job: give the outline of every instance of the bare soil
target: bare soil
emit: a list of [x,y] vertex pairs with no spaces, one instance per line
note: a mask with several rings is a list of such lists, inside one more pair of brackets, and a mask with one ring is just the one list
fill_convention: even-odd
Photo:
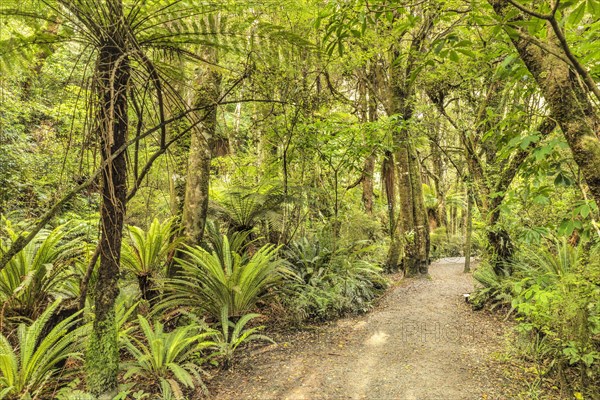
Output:
[[523,389],[523,380],[518,377],[520,372],[512,370],[503,353],[507,340],[511,340],[510,324],[487,312],[474,312],[466,302],[463,295],[473,290],[471,275],[462,273],[462,260],[445,259],[430,266],[430,277],[400,280],[388,293],[373,311],[365,315],[343,319],[310,332],[301,332],[278,338],[278,344],[250,352],[231,370],[222,372],[211,381],[209,387],[212,399],[288,399],[292,400],[311,399],[402,399],[450,400],[455,399],[514,399]]

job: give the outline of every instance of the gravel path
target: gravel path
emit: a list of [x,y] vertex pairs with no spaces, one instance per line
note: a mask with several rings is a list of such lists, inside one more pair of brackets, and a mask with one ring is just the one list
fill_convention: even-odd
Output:
[[400,281],[370,314],[341,320],[308,336],[295,335],[275,348],[251,354],[239,363],[235,370],[221,373],[211,384],[212,398],[217,399],[288,399],[292,400],[311,399],[424,399],[428,400],[475,399],[501,399],[514,398],[515,384],[508,379],[500,362],[496,361],[502,349],[507,326],[489,314],[472,312],[462,296],[472,290],[471,276],[462,273],[463,266],[459,259],[447,259],[430,266],[430,278],[408,279]]

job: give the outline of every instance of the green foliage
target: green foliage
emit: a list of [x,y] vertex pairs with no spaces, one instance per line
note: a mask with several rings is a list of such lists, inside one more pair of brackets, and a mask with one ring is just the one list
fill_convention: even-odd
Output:
[[154,218],[147,231],[135,226],[128,226],[130,243],[124,243],[121,255],[122,266],[126,269],[139,276],[155,276],[163,272],[168,257],[183,240],[175,236],[173,219],[161,222]]
[[[78,239],[65,239],[68,233],[63,224],[50,231],[41,231],[25,248],[12,258],[4,269],[0,273],[0,299],[4,305],[3,309],[12,315],[35,318],[53,298],[70,296],[66,283],[70,281],[74,275],[73,265],[78,257],[82,255],[82,242]],[[4,230],[10,240],[0,242],[0,252],[6,251],[11,242],[18,237],[9,222],[4,220]]]
[[383,231],[381,221],[371,215],[369,215],[364,212],[353,208],[345,212],[341,218],[340,240],[344,243],[359,243],[365,241],[369,241],[373,243],[383,240]]
[[489,262],[484,262],[474,270],[472,275],[479,285],[471,295],[469,300],[475,309],[481,309],[486,303],[490,304],[492,309],[501,306],[507,306],[512,301],[512,283],[507,276],[498,276]]
[[143,335],[140,339],[131,334],[126,342],[126,348],[134,359],[124,365],[126,371],[124,379],[135,376],[143,379],[147,385],[159,387],[164,398],[173,397],[177,399],[185,399],[184,393],[185,389],[193,389],[198,385],[203,386],[201,366],[204,360],[203,351],[215,345],[211,339],[216,334],[212,330],[193,324],[179,327],[169,332],[165,332],[164,325],[157,321],[153,327],[143,316],[138,315],[139,326]]
[[431,259],[435,260],[444,257],[458,257],[462,255],[464,251],[463,237],[456,235],[447,235],[445,226],[437,229],[430,233]]
[[382,274],[382,268],[371,263],[366,259],[370,251],[370,247],[361,247],[359,242],[355,248],[339,248],[334,251],[323,245],[318,241],[312,242],[304,238],[291,244],[285,252],[286,258],[295,274],[295,278],[288,283],[288,292],[284,296],[283,301],[289,311],[292,320],[301,321],[308,319],[321,320],[333,319],[348,313],[366,312],[370,307],[371,303],[388,284]]
[[261,221],[265,221],[276,224],[281,217],[280,209],[285,198],[280,186],[267,181],[257,187],[243,186],[229,187],[224,189],[222,193],[214,192],[216,202],[211,203],[211,208],[212,212],[224,219],[229,227],[230,231],[252,231],[255,226]]
[[[88,326],[76,327],[79,323],[78,314],[73,315],[55,324],[49,332],[45,333],[55,313],[59,307],[60,301],[56,300],[30,325],[24,324],[18,325],[16,338],[10,338],[0,334],[0,398],[7,399],[47,398],[60,380],[65,378],[71,373],[76,371],[63,368],[62,364],[69,359],[76,360],[81,356],[77,349],[84,334],[88,333]],[[15,340],[14,345],[10,340]]]
[[233,249],[228,237],[223,235],[222,240],[212,240],[219,245],[211,252],[199,247],[187,247],[184,253],[186,257],[178,260],[182,267],[180,275],[176,278],[168,281],[168,293],[161,307],[195,307],[207,312],[216,319],[220,319],[225,306],[230,316],[240,316],[252,309],[258,301],[265,298],[271,288],[276,286],[287,271],[283,266],[282,261],[277,258],[277,248],[272,245],[265,245],[252,255],[234,250],[241,246],[242,237],[238,235],[233,238]]
[[257,333],[265,328],[262,326],[257,326],[246,329],[246,325],[254,319],[261,315],[255,313],[243,315],[235,322],[229,319],[230,312],[225,305],[221,312],[220,325],[221,323],[221,330],[215,338],[215,345],[223,359],[225,368],[228,368],[231,364],[234,354],[240,345],[254,341],[266,341],[274,343],[272,339],[265,335]]
[[182,238],[175,236],[173,219],[168,220],[161,223],[155,218],[150,225],[147,232],[138,227],[132,226],[127,227],[129,234],[129,243],[125,242],[122,247],[121,260],[121,264],[125,270],[134,274],[137,278],[142,298],[148,300],[153,299],[156,295],[156,290],[154,287],[157,279],[165,276],[166,271],[166,267],[175,250],[182,242]]
[[585,383],[592,382],[600,376],[600,354],[598,350],[600,329],[600,289],[597,284],[600,274],[600,263],[593,253],[587,258],[581,247],[574,247],[563,239],[548,247],[524,250],[514,264],[515,273],[510,277],[499,277],[487,266],[480,267],[473,275],[481,285],[471,298],[475,305],[481,305],[486,301],[511,307],[520,322],[518,330],[536,343],[543,343],[543,346],[532,346],[531,351],[539,361],[541,370],[543,375],[564,370],[567,365],[577,368],[579,372],[574,376],[570,375],[570,383],[580,391],[589,391],[592,397],[594,388]]

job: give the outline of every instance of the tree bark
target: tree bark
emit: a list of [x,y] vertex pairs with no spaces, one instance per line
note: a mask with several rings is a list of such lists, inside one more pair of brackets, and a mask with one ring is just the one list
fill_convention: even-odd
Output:
[[467,210],[466,217],[465,242],[464,251],[465,261],[464,268],[463,272],[466,273],[470,272],[471,257],[472,245],[472,213],[473,203],[472,188],[469,182],[467,185]]
[[[111,398],[117,391],[117,376],[119,364],[119,352],[115,316],[115,302],[119,292],[118,284],[123,224],[126,206],[127,186],[127,176],[126,153],[122,152],[102,169],[103,186],[102,191],[100,252],[100,262],[94,299],[95,315],[86,361],[87,383],[90,392],[100,398]],[[98,106],[98,134],[100,138],[102,161],[110,160],[114,152],[127,143],[128,121],[127,87],[130,75],[130,70],[126,47],[126,33],[122,4],[119,0],[111,0],[106,6],[114,24],[106,28],[112,35],[101,45],[96,68],[96,87]]]
[[[391,114],[397,116],[398,120],[393,136],[395,148],[395,157],[398,173],[398,185],[400,200],[400,219],[399,234],[404,238],[398,242],[404,242],[403,268],[406,276],[412,276],[421,273],[427,273],[429,253],[429,229],[423,197],[419,163],[415,149],[409,134],[409,125],[414,111],[413,100],[413,85],[411,80],[406,76],[409,72],[396,65],[392,67],[391,79],[392,85],[391,89],[390,110]],[[394,51],[394,59],[398,59],[400,54]],[[388,264],[392,261],[388,260]]]
[[364,173],[362,183],[362,201],[366,214],[373,215],[373,199],[374,191],[373,180],[375,164],[375,155],[371,154],[366,158],[364,165]]
[[[577,72],[561,58],[554,54],[565,55],[564,49],[560,44],[549,21],[545,45],[552,53],[542,49],[527,39],[527,33],[522,26],[512,26],[516,33],[508,32],[511,40],[524,63],[538,84],[545,98],[552,116],[560,127],[572,151],[574,159],[578,165],[597,204],[600,204],[600,140],[599,135],[600,119],[588,95],[589,89],[581,83]],[[510,10],[517,10],[505,0],[488,0],[498,15],[503,16]],[[518,11],[516,15],[508,23],[518,23],[526,18]]]
[[[188,170],[183,215],[183,223],[188,244],[195,245],[200,244],[203,237],[208,208],[210,176],[210,168],[212,156],[211,148],[217,125],[217,103],[220,95],[221,73],[209,68],[201,68],[198,74],[194,107],[207,107],[202,122],[192,132],[189,154]],[[214,63],[218,62],[216,49],[208,48],[204,50],[204,57]]]
[[435,135],[431,140],[435,140],[438,144],[430,143],[430,149],[432,158],[433,170],[433,179],[437,202],[436,214],[439,225],[446,228],[446,233],[448,236],[448,221],[446,212],[445,195],[445,189],[443,185],[444,179],[444,164],[441,151],[439,146],[440,144],[441,138],[439,130],[441,124],[437,124]]

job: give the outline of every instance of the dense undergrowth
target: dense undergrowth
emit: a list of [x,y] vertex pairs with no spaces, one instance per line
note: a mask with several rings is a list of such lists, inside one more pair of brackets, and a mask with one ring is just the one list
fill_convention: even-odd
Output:
[[579,398],[595,398],[599,397],[600,366],[600,247],[587,248],[572,245],[564,239],[551,241],[536,248],[529,248],[519,252],[511,263],[512,275],[498,276],[489,264],[484,262],[473,274],[480,287],[471,295],[471,301],[476,309],[486,306],[504,312],[517,320],[517,332],[521,337],[520,355],[536,365],[535,370],[536,380],[532,382],[530,395],[534,396],[541,387],[550,382],[550,386],[559,387],[564,396]]
[[[242,230],[223,230],[216,224],[210,224],[203,246],[186,246],[179,237],[172,221],[154,220],[146,230],[131,225],[122,252],[123,275],[120,280],[121,293],[116,309],[117,333],[121,356],[119,393],[114,393],[115,399],[172,399],[195,398],[206,393],[205,382],[216,368],[228,368],[234,363],[236,353],[250,342],[270,342],[267,327],[276,324],[293,327],[308,323],[334,319],[347,314],[365,312],[388,285],[377,258],[381,249],[368,239],[349,241],[343,233],[336,241],[315,237],[303,237],[279,247]],[[3,306],[0,321],[0,399],[31,399],[36,398],[81,399],[94,398],[85,392],[84,371],[87,340],[91,327],[93,287],[97,279],[95,271],[86,279],[93,248],[88,242],[85,225],[74,222],[41,233],[0,272],[0,294]],[[6,218],[2,223],[2,246],[5,250],[11,241],[13,226]],[[89,287],[86,302],[79,301],[84,280]]]

